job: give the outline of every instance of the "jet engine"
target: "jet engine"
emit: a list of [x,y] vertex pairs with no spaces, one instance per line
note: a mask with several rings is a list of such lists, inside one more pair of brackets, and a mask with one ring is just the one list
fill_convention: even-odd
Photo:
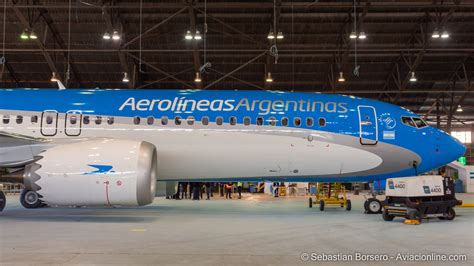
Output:
[[155,196],[157,172],[157,154],[155,145],[145,142],[126,140],[100,139],[56,146],[40,154],[42,158],[34,163],[27,165],[23,171],[23,182],[26,188],[36,192],[44,203],[50,205],[83,206],[98,206],[102,205],[117,206],[140,206],[150,204]]

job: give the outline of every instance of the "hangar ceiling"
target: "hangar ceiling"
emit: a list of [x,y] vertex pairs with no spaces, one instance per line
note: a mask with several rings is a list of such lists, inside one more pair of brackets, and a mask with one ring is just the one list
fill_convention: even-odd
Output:
[[[187,1],[141,1],[74,0],[68,1],[6,0],[6,16],[2,16],[2,51],[7,61],[1,65],[1,86],[11,88],[23,87],[44,88],[57,87],[50,80],[53,72],[70,88],[197,89],[278,90],[351,94],[395,103],[414,110],[435,125],[438,117],[441,127],[474,125],[474,93],[472,81],[474,73],[474,1],[413,0],[395,1],[389,0],[367,1],[354,1],[221,1],[217,0]],[[188,30],[194,36],[197,29],[204,38],[200,40],[184,40]],[[106,32],[112,35],[115,29],[120,36],[120,40],[104,40],[103,36]],[[283,39],[267,39],[268,32],[282,33]],[[448,38],[432,38],[434,31],[450,34]],[[24,30],[28,36],[34,31],[38,39],[19,38]],[[367,39],[349,38],[353,31],[360,36],[363,31],[367,35]],[[201,72],[202,83],[194,82],[196,72]],[[271,83],[265,81],[269,71],[273,79]],[[358,77],[353,73],[356,65],[360,66]],[[126,83],[122,81],[125,71],[130,81]],[[338,82],[341,71],[345,81]],[[409,81],[413,74],[417,82]],[[464,112],[458,112],[460,105]],[[208,61],[210,66],[203,67]]]

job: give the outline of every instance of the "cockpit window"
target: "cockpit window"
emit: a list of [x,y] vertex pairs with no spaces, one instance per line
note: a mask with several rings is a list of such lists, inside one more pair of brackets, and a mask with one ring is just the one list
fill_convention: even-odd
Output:
[[414,122],[411,117],[402,117],[402,123],[408,126],[410,126],[416,128],[416,126]]
[[424,122],[421,118],[415,117],[412,118],[414,122],[418,128],[422,128],[428,126],[425,121]]
[[402,117],[402,122],[406,125],[407,125],[411,127],[418,128],[423,128],[428,126],[427,123],[420,118],[418,117]]

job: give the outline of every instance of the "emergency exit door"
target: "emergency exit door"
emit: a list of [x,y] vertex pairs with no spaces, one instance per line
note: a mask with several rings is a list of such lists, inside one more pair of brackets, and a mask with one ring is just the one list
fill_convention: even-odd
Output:
[[41,134],[44,136],[55,136],[57,133],[58,116],[58,112],[53,110],[47,110],[42,113],[41,120]]
[[376,111],[374,107],[370,106],[364,106],[360,105],[362,106],[358,106],[359,117],[360,135],[360,143],[363,145],[376,145],[378,142],[378,131]]
[[65,120],[65,134],[68,136],[78,136],[81,134],[82,118],[82,113],[79,111],[69,111],[66,113]]

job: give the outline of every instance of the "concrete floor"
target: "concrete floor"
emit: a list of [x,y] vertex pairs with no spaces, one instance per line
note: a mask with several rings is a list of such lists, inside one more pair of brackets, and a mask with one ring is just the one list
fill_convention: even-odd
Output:
[[[112,209],[84,209],[50,208],[31,210],[23,209],[15,196],[8,196],[8,204],[4,212],[0,214],[0,265],[21,264],[124,264],[129,265],[150,264],[220,265],[224,264],[281,265],[307,264],[300,259],[301,253],[352,254],[359,252],[365,254],[383,254],[394,255],[398,253],[425,254],[466,254],[469,261],[459,262],[452,265],[473,265],[474,251],[474,208],[457,208],[458,217],[452,222],[431,219],[418,226],[404,225],[402,219],[396,219],[392,222],[383,222],[381,215],[364,215],[362,209],[362,196],[352,196],[353,208],[351,212],[335,208],[321,212],[316,208],[308,209],[307,198],[274,199],[266,195],[247,195],[243,200],[182,201],[157,199],[153,205],[140,208]],[[469,202],[474,202],[474,194],[457,196]],[[423,262],[422,265],[446,265],[446,262]],[[372,264],[407,264],[397,261]],[[331,262],[330,265],[348,265],[347,262]],[[367,262],[352,262],[351,264],[363,265]]]

